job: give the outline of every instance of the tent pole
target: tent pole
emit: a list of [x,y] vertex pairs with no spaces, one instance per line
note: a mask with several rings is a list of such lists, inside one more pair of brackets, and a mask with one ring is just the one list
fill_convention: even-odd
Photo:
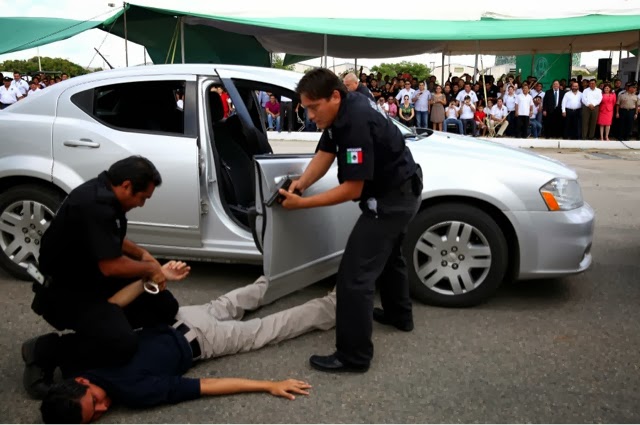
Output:
[[440,84],[443,85],[444,83],[444,75],[445,57],[445,52],[444,48],[442,52],[441,65],[441,77]]
[[324,68],[326,68],[328,67],[327,56],[327,42],[328,44],[327,38],[327,34],[324,34],[323,42],[324,60]]
[[621,75],[620,73],[620,69],[622,58],[622,43],[620,43],[619,54],[618,70],[617,75],[619,79]]
[[535,68],[534,63],[535,65],[535,50],[532,51],[531,62],[531,70],[530,74],[531,76],[535,76],[534,74]]
[[357,63],[357,58],[355,58],[354,61],[355,61],[354,64],[354,73],[358,78],[359,79],[358,73],[357,70],[358,70]]
[[180,17],[180,27],[181,47],[181,52],[182,64],[186,63],[185,62],[185,50],[184,29],[184,17]]
[[478,63],[479,47],[479,42],[480,41],[476,40],[476,48],[475,61],[473,78],[473,82],[477,81],[476,80],[477,71],[478,67]]
[[144,65],[146,66],[147,65],[146,62],[147,59],[146,54],[146,47],[144,47],[143,50]]
[[125,1],[123,4],[124,11],[123,15],[124,19],[124,23],[125,53],[125,64],[127,68],[128,66],[128,40],[127,19],[127,4]]
[[640,67],[640,57],[639,59],[640,53],[640,29],[638,32],[638,48],[639,50],[637,54],[636,55],[636,62],[635,77],[635,81],[637,81],[639,80],[638,75],[639,77]]
[[568,82],[569,87],[572,74],[573,59],[573,55],[572,44],[570,44],[569,47],[570,47],[569,52],[570,59],[569,64],[569,75],[567,80]]

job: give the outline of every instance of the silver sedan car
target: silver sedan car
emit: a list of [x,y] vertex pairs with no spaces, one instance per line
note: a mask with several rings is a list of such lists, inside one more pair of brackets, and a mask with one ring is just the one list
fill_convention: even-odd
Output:
[[[293,212],[265,205],[281,178],[300,176],[312,157],[305,154],[274,154],[268,142],[263,109],[256,96],[261,90],[296,100],[295,88],[301,74],[273,69],[204,64],[200,65],[164,65],[112,70],[77,77],[45,89],[40,96],[25,99],[0,112],[0,266],[16,277],[24,277],[27,263],[37,262],[40,238],[67,193],[123,157],[138,153],[152,160],[162,174],[164,182],[144,208],[129,212],[129,237],[159,257],[190,260],[262,264],[270,285],[267,299],[275,299],[336,273],[348,235],[359,213],[356,203]],[[435,132],[418,135],[398,124],[415,158],[425,172],[421,209],[410,225],[404,247],[413,297],[429,304],[457,307],[476,305],[488,299],[504,280],[559,277],[582,272],[590,266],[595,211],[583,200],[577,173],[559,162],[529,152],[489,142]],[[337,185],[336,165],[307,192],[313,194]]]

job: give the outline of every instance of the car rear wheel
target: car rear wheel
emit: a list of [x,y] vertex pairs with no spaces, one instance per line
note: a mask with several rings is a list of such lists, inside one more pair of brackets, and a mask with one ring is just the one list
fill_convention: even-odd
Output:
[[496,222],[491,216],[479,208],[463,203],[448,203],[429,207],[419,213],[409,226],[404,248],[408,266],[408,273],[412,297],[428,304],[447,307],[467,307],[479,304],[487,300],[496,290],[503,281],[508,263],[508,252],[506,239]]
[[7,190],[0,195],[0,266],[10,274],[19,279],[28,280],[29,276],[26,272],[26,268],[29,263],[37,263],[42,235],[48,227],[62,201],[60,194],[49,189],[33,185],[20,185]]

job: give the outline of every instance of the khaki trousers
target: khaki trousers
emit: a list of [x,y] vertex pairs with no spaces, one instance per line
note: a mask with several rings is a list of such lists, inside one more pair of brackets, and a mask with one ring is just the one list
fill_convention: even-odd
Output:
[[590,140],[594,138],[598,115],[599,113],[599,105],[592,110],[587,107],[583,105],[582,108],[582,139]]
[[488,122],[490,129],[490,133],[495,133],[496,128],[499,128],[497,134],[502,137],[507,128],[509,124],[510,123],[506,120],[503,121],[501,125],[497,121],[489,119]]
[[273,344],[293,338],[316,329],[327,330],[335,327],[336,315],[336,296],[334,291],[322,298],[314,299],[306,303],[262,318],[257,318],[246,321],[240,321],[246,311],[254,310],[262,305],[268,284],[264,277],[260,277],[255,283],[232,291],[204,305],[180,307],[176,319],[182,321],[195,332],[202,354],[200,359],[205,359],[254,350],[269,344]]

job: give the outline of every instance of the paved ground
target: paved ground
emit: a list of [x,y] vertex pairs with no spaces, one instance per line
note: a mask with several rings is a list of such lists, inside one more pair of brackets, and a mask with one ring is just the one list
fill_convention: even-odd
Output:
[[[318,332],[260,351],[211,361],[193,368],[189,376],[243,376],[261,379],[294,377],[308,380],[315,386],[311,395],[292,402],[260,393],[207,399],[140,412],[117,408],[103,419],[104,423],[277,422],[317,423],[322,422],[433,422],[444,423],[473,422],[565,422],[640,422],[640,334],[640,264],[640,223],[637,210],[640,206],[640,153],[629,151],[602,154],[595,152],[544,150],[543,154],[561,159],[579,171],[586,199],[598,212],[593,252],[595,263],[589,272],[572,278],[505,285],[491,302],[473,309],[457,310],[415,305],[416,330],[408,335],[376,325],[374,329],[376,356],[370,371],[365,375],[334,376],[312,371],[306,361],[314,353],[330,353],[334,342],[333,332]],[[19,354],[19,343],[32,335],[48,331],[48,327],[30,311],[31,292],[29,286],[0,274],[0,346],[0,422],[38,422],[37,403],[28,399],[21,386],[22,365]],[[239,285],[249,283],[260,274],[259,268],[195,263],[193,274],[188,280],[173,287],[182,304],[201,303]],[[333,282],[326,281],[285,298],[257,313],[263,315],[323,294]],[[289,150],[308,151],[309,143],[282,142]]]

